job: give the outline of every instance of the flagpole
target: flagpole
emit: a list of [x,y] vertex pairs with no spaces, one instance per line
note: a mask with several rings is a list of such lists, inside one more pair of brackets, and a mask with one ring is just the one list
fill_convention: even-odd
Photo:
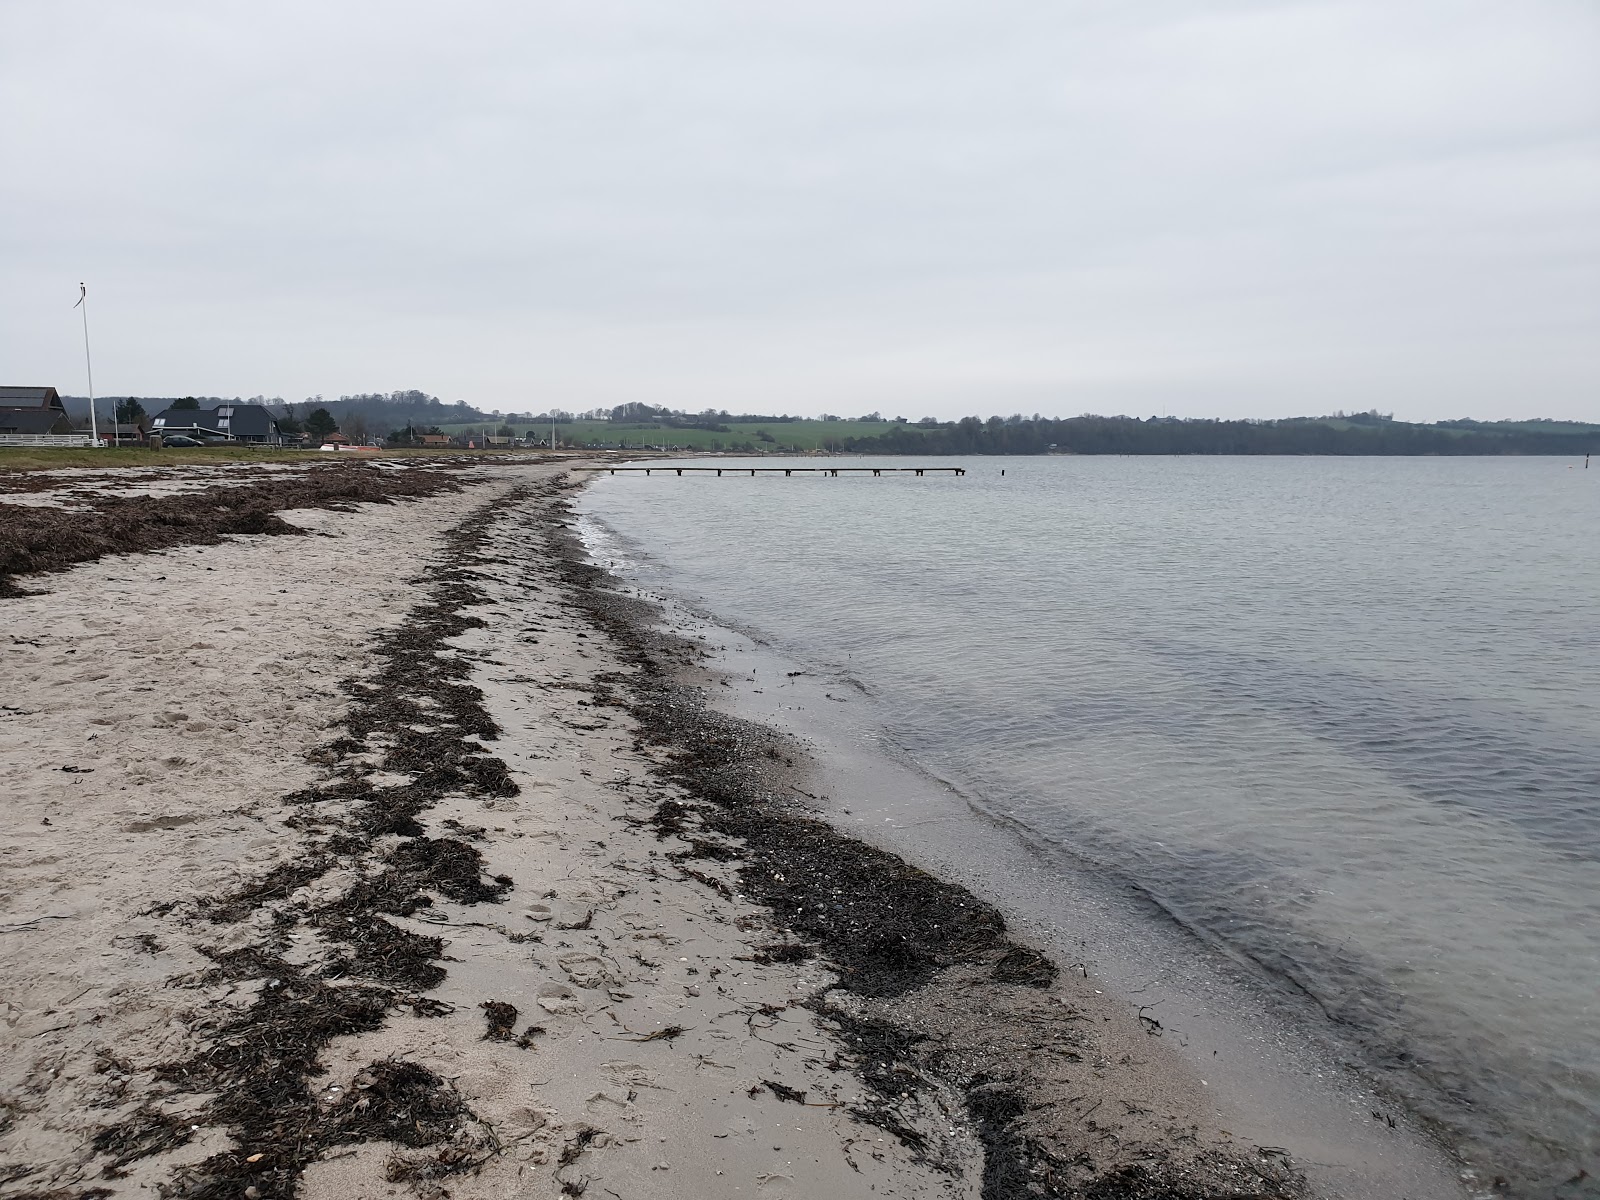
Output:
[[83,324],[91,422],[91,433],[92,445],[97,447],[101,444],[98,435],[92,374],[92,365],[87,318],[87,292],[85,283],[80,282],[80,300],[74,307],[82,307]]

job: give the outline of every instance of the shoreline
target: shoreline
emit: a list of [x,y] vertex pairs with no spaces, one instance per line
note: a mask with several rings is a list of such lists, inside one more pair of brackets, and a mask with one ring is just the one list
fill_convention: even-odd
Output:
[[1454,1131],[1431,1124],[1391,1082],[1374,1076],[1317,1021],[1327,1014],[1267,987],[1260,976],[1212,946],[1156,901],[996,813],[887,744],[871,690],[841,667],[807,661],[771,645],[758,630],[732,626],[671,592],[670,571],[588,511],[590,550],[669,613],[666,623],[705,654],[704,689],[715,709],[781,731],[815,759],[810,779],[791,790],[805,809],[843,832],[968,888],[1001,910],[1012,927],[1067,972],[1063,985],[1078,985],[1074,1004],[1103,1004],[1110,1019],[1142,1025],[1145,1011],[1158,1020],[1145,1027],[1171,1059],[1167,1069],[1202,1080],[1225,1125],[1243,1140],[1284,1147],[1307,1172],[1314,1194],[1352,1199],[1381,1194],[1450,1199],[1469,1195],[1475,1178],[1486,1195],[1490,1176],[1459,1158]]
[[[1316,1022],[1322,1011],[1268,988],[1261,977],[1201,939],[1162,905],[982,806],[954,786],[879,745],[862,746],[859,726],[829,719],[849,682],[712,622],[715,660],[733,685],[712,695],[718,707],[782,729],[814,751],[820,769],[806,794],[813,812],[846,832],[971,889],[1001,909],[1010,925],[1062,967],[1088,963],[1081,989],[1101,995],[1122,1020],[1147,1008],[1163,1026],[1150,1031],[1173,1050],[1174,1070],[1201,1076],[1227,1127],[1244,1140],[1285,1147],[1306,1170],[1315,1195],[1355,1199],[1378,1194],[1454,1198],[1469,1194],[1467,1167],[1452,1149],[1451,1131],[1433,1127],[1380,1079],[1374,1079]],[[871,707],[864,692],[848,697],[858,709]]]
[[[787,741],[709,710],[680,673],[700,668],[690,647],[661,633],[650,610],[607,587],[558,519],[571,508],[559,468],[495,466],[456,472],[455,489],[395,507],[343,503],[279,516],[331,539],[243,537],[91,561],[60,574],[25,577],[44,594],[4,600],[17,631],[4,736],[18,840],[0,872],[0,945],[16,969],[5,996],[1,1196],[120,1197],[163,1183],[176,1195],[489,1197],[524,1193],[650,1195],[1230,1196],[1303,1194],[1292,1165],[1222,1135],[1204,1097],[1182,1077],[1145,1074],[1139,1041],[1111,1055],[1121,1030],[1084,1030],[1086,1013],[1060,1000],[1050,962],[1009,936],[992,906],[773,799],[773,770],[801,769]],[[1101,1100],[1088,1115],[1057,1116],[1067,1089]],[[102,707],[117,716],[91,736],[83,722]]]
[[[830,965],[845,968],[835,989],[847,999],[819,1004],[819,1011],[876,1041],[875,1056],[897,1057],[908,1068],[961,1089],[987,1152],[984,1196],[1026,1195],[1044,1179],[1072,1196],[1116,1183],[1117,1195],[1227,1195],[1242,1187],[1289,1195],[1301,1184],[1281,1151],[1246,1148],[1221,1129],[1197,1079],[1154,1047],[1159,1021],[1121,1012],[1090,986],[1066,989],[1059,968],[1032,946],[1013,940],[999,911],[973,893],[830,825],[811,806],[793,801],[822,769],[806,748],[768,724],[741,718],[713,705],[720,670],[706,668],[704,648],[691,641],[692,657],[679,659],[639,707],[639,714],[679,756],[670,776],[707,805],[707,826],[744,844],[746,887],[796,934],[818,945]],[[654,604],[621,597],[627,616],[613,628],[621,640],[638,645],[662,638],[684,645]],[[1080,1105],[1071,1116],[1039,1121],[1029,1115],[1067,1103]],[[1086,1071],[1064,1070],[1052,1057],[1090,1065]],[[589,577],[612,581],[610,573],[584,562]],[[864,900],[860,892],[876,888],[886,894]]]

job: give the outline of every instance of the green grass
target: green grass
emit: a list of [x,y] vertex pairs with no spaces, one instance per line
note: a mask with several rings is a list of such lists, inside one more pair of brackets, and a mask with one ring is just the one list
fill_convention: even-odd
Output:
[[[874,437],[895,427],[887,422],[805,420],[790,422],[728,423],[728,432],[667,427],[646,423],[623,423],[604,421],[557,422],[557,437],[562,443],[617,445],[620,441],[627,448],[647,446],[673,446],[698,450],[726,450],[747,444],[755,449],[776,452],[793,448],[801,452],[825,448],[846,438]],[[513,422],[512,426],[519,438],[532,431],[537,437],[548,437],[548,422]],[[440,426],[446,433],[456,434],[486,430],[492,435],[498,426],[478,424]],[[774,441],[764,441],[757,435],[764,430]]]

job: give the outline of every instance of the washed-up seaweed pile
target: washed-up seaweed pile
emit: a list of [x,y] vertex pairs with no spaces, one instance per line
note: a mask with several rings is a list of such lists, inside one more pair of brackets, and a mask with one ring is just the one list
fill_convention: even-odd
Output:
[[[665,800],[652,819],[657,831],[689,840],[692,855],[727,859],[727,839],[739,843],[737,867],[743,894],[770,910],[791,934],[812,944],[839,972],[838,991],[873,1000],[905,996],[953,967],[1004,990],[1047,989],[1057,978],[1056,966],[1039,953],[1008,938],[1003,915],[963,888],[940,880],[897,857],[858,841],[781,801],[776,782],[795,752],[774,730],[709,710],[697,689],[680,681],[687,648],[659,628],[659,612],[614,590],[614,579],[588,562],[581,545],[552,521],[546,522],[572,603],[612,639],[634,671],[601,681],[637,718],[641,740],[666,751],[659,773],[692,801]],[[1102,1169],[1040,1133],[1034,1112],[1049,1103],[1029,1090],[1028,1050],[1072,1046],[1082,1040],[1067,1015],[1031,1021],[1037,1028],[999,1053],[943,1043],[937,1031],[851,1013],[823,997],[813,1003],[852,1051],[870,1096],[853,1113],[897,1136],[919,1159],[942,1167],[922,1135],[900,1118],[904,1098],[938,1080],[961,1095],[985,1150],[983,1200],[1211,1200],[1302,1196],[1305,1181],[1278,1157],[1203,1153],[1181,1162],[1145,1146],[1139,1158]],[[695,837],[709,830],[719,841]]]
[[[109,476],[81,469],[22,471],[0,469],[0,494],[9,493],[19,494],[51,492],[74,496],[81,490],[86,494],[92,491],[96,486],[113,478],[119,487],[169,483],[176,472],[116,468]],[[258,466],[234,466],[229,469],[229,478],[262,477],[268,473]]]
[[[484,509],[449,534],[452,549],[423,601],[377,646],[377,673],[346,685],[353,702],[341,735],[313,756],[334,768],[327,784],[288,797],[299,813],[289,820],[310,838],[303,854],[231,894],[199,900],[195,915],[220,925],[272,914],[264,940],[243,950],[207,950],[214,965],[195,982],[208,986],[228,981],[257,993],[250,1003],[206,1035],[194,1056],[157,1068],[168,1112],[190,1094],[206,1098],[195,1113],[176,1121],[147,1101],[95,1139],[108,1177],[119,1177],[133,1161],[183,1145],[195,1126],[227,1129],[233,1148],[176,1171],[161,1194],[195,1200],[289,1200],[305,1168],[333,1148],[378,1140],[396,1144],[387,1175],[437,1193],[437,1180],[475,1169],[497,1149],[493,1136],[445,1081],[415,1063],[382,1061],[368,1065],[347,1089],[312,1086],[326,1072],[320,1058],[333,1039],[378,1028],[400,1008],[430,1018],[452,1010],[422,994],[444,978],[442,941],[405,930],[386,917],[414,915],[441,897],[463,904],[498,901],[512,885],[509,877],[484,878],[482,855],[465,840],[426,837],[418,818],[447,795],[491,797],[517,794],[505,765],[483,747],[500,734],[463,659],[439,652],[445,640],[484,622],[464,611],[484,599],[467,574],[489,515]],[[314,903],[295,894],[336,866],[360,875],[338,898]],[[377,752],[382,772],[408,775],[405,783],[375,787],[351,756]],[[294,932],[314,934],[321,950],[308,965],[287,959]],[[376,843],[390,834],[406,839],[384,856]]]
[[301,474],[230,486],[214,486],[181,495],[161,497],[92,497],[86,507],[70,509],[0,503],[0,597],[25,594],[13,577],[61,570],[109,555],[149,552],[189,544],[217,544],[230,534],[299,534],[306,532],[277,516],[280,511],[304,508],[338,509],[356,502],[385,503],[460,489],[459,474],[434,468],[377,466],[369,463],[339,463],[314,467]]

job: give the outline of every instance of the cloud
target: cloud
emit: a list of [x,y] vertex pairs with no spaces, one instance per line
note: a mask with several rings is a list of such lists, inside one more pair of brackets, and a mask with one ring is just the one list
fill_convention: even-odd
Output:
[[649,402],[802,411],[907,408],[918,412],[1140,410],[1253,415],[1374,406],[1412,416],[1597,415],[1600,203],[1600,19],[1587,3],[1096,3],[745,3],[173,4],[7,7],[0,16],[0,360],[17,380],[77,388],[81,366],[68,306],[89,279],[102,391],[300,395],[415,386],[497,408]]

